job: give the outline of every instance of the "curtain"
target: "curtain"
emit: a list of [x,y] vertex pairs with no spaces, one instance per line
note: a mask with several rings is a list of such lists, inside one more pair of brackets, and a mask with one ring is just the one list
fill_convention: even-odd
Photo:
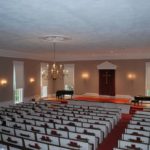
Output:
[[149,96],[150,96],[150,62],[146,62],[146,95]]
[[14,72],[14,89],[17,89],[25,87],[24,86],[24,62],[20,61],[14,61],[13,64],[14,68],[13,66]]
[[64,82],[65,90],[73,90],[74,88],[74,64],[64,64],[64,70],[68,71],[66,72],[68,73],[64,75]]

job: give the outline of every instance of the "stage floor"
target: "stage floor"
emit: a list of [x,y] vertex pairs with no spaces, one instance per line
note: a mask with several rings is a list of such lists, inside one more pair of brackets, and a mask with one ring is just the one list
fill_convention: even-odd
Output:
[[73,98],[74,100],[85,101],[97,102],[106,103],[115,103],[120,104],[118,103],[123,104],[130,104],[131,100],[132,99],[125,98],[121,98],[111,97],[97,96],[78,96]]
[[[65,98],[63,99],[58,99],[55,97],[49,97],[45,99],[45,100],[58,103],[65,103],[79,105],[98,106],[107,107],[116,108],[120,108],[123,114],[124,113],[128,113],[130,112],[130,108],[135,106],[133,103],[131,105],[131,99],[125,98],[110,97],[98,96],[85,96],[79,95],[81,96],[74,96],[71,100],[69,96],[65,96]],[[150,112],[150,103],[144,103],[142,104],[136,105],[137,108],[138,107],[143,108],[143,110],[147,108]]]
[[[131,105],[131,99],[127,98],[120,98],[114,97],[108,96],[110,97],[105,96],[107,97],[103,96],[85,96],[82,95],[78,96],[73,96],[72,100],[71,98],[70,100],[70,96],[65,96],[65,98],[63,99],[58,99],[55,97],[50,97],[46,98],[46,100],[56,102],[63,102],[67,101],[69,102],[74,101],[79,102],[77,101],[81,102],[79,101],[86,102],[92,102],[107,103],[120,104],[124,104],[132,106],[135,104],[132,103]],[[141,107],[141,106],[145,108],[150,108],[150,103],[143,103],[138,105]]]

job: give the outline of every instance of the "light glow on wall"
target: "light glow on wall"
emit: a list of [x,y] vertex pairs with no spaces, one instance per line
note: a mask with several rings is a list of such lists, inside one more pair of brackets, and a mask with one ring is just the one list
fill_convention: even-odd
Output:
[[35,79],[31,77],[29,80],[30,84],[31,83],[35,82]]
[[5,79],[1,79],[0,82],[1,85],[3,86],[7,84],[7,80]]
[[136,75],[133,73],[128,73],[127,77],[129,80],[133,80],[136,79]]
[[89,73],[85,72],[83,72],[81,76],[82,76],[82,79],[89,79]]

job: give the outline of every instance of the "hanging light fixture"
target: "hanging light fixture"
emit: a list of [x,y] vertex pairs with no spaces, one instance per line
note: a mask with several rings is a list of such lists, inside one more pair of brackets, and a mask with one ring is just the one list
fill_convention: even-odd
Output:
[[53,49],[53,54],[54,54],[53,58],[53,62],[51,70],[50,69],[52,79],[55,80],[61,76],[63,76],[64,72],[65,72],[64,69],[63,65],[61,64],[56,64],[56,49],[55,49],[56,47],[56,43],[54,42],[52,43]]
[[59,78],[63,77],[63,76],[68,74],[68,70],[65,70],[63,65],[61,64],[56,63],[56,43],[61,42],[68,40],[69,40],[71,39],[65,36],[59,35],[52,35],[48,36],[42,37],[42,39],[50,41],[52,43],[53,55],[53,63],[51,67],[49,67],[50,71],[49,69],[49,76],[54,80],[55,80]]

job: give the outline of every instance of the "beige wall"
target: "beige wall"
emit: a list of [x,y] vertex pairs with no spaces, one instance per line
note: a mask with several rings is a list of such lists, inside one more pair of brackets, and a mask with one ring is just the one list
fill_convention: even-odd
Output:
[[[118,66],[116,72],[116,92],[117,94],[128,95],[133,95],[131,96],[138,95],[145,95],[145,64],[146,60],[126,60],[122,61],[114,61],[114,63]],[[128,72],[129,73],[132,73],[136,75],[136,78],[133,80],[129,80],[127,77]]]
[[[139,95],[145,95],[145,62],[146,62],[150,61],[150,60],[112,60],[108,61],[110,62],[117,66],[116,73],[116,94],[119,95],[132,95],[130,96]],[[99,74],[96,66],[106,61],[77,61],[75,62],[68,62],[66,63],[75,64],[75,94],[94,93],[99,93]],[[89,79],[87,80],[82,79],[81,75],[84,71],[85,72],[89,73]],[[133,73],[136,75],[136,79],[132,80],[129,80],[127,77],[128,73]],[[56,89],[59,89],[63,87],[61,84],[56,84],[58,85],[54,88]]]
[[[76,62],[75,65],[75,92],[76,94],[93,93],[98,93],[98,78],[99,80],[98,76],[97,63],[96,61],[85,61],[81,62]],[[85,80],[86,79],[82,79],[82,73],[89,73],[89,79]]]
[[13,71],[13,67],[11,59],[7,58],[5,58],[1,57],[0,60],[0,80],[3,79],[3,78],[8,80],[8,82],[6,86],[1,86],[0,84],[0,101],[6,101],[12,99],[13,91],[13,83],[12,85],[13,81],[12,73]]
[[[40,95],[40,63],[44,61],[38,61],[34,60],[24,59],[8,58],[0,57],[0,79],[4,78],[7,79],[8,83],[6,86],[0,86],[0,101],[6,101],[13,100],[13,61],[16,60],[20,61],[24,61],[24,93],[24,97],[31,97],[36,95]],[[29,78],[31,77],[35,78],[35,82],[31,83],[29,82]],[[52,93],[52,89],[50,88],[49,87],[49,92]]]
[[[4,87],[0,86],[0,101],[5,101],[12,100],[13,98],[13,75],[12,77],[13,69],[13,60],[20,60],[24,61],[25,85],[24,88],[24,97],[30,97],[36,95],[40,95],[40,62],[44,62],[42,61],[30,60],[26,59],[22,59],[8,58],[0,57],[0,80],[1,78],[5,78],[8,80],[8,84]],[[130,96],[139,95],[144,95],[145,93],[145,62],[150,62],[150,60],[111,60],[113,61],[109,61],[117,66],[116,75],[116,94],[121,95],[132,95]],[[97,64],[98,65],[104,62],[105,61],[77,61],[75,62],[63,62],[61,63],[70,64],[75,64],[75,94],[94,93],[98,93],[99,91],[99,76],[97,68]],[[60,79],[55,81],[49,80],[49,92],[50,94],[55,93],[57,89],[58,90],[63,89],[63,79]],[[136,74],[136,79],[134,80],[130,80],[126,77],[128,73],[132,73]],[[89,73],[89,79],[87,80],[82,79],[81,75],[84,71],[85,72]],[[30,82],[29,84],[29,80],[30,76],[35,78],[35,82],[31,84]]]
[[[24,63],[24,75],[25,79],[24,84],[24,93],[25,97],[29,97],[35,95],[39,95],[40,93],[40,62],[36,61],[29,60],[25,60]],[[29,80],[31,77],[35,79],[35,82],[31,83],[30,84]]]

